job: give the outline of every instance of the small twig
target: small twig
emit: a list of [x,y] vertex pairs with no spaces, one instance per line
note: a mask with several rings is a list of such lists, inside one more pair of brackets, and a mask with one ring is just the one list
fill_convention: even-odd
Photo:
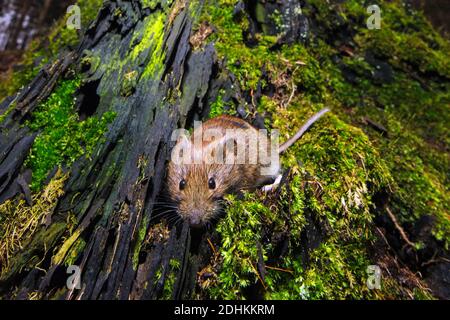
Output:
[[284,104],[284,108],[287,108],[291,102],[291,101],[293,98],[295,94],[297,86],[296,88],[296,86],[293,80],[292,83],[292,88],[291,93],[288,99],[288,101]]
[[374,121],[368,117],[364,117],[364,122],[370,126],[375,130],[381,134],[381,135],[388,136],[388,130],[382,125]]
[[256,274],[257,276],[264,288],[264,290],[267,290],[267,287],[264,282],[256,268],[255,268],[253,264],[248,257],[247,259],[251,266],[253,270]]
[[386,210],[389,216],[394,224],[396,228],[399,232],[404,241],[409,245],[413,247],[415,247],[415,244],[409,240],[409,239],[405,232],[398,222],[396,218],[389,208],[389,207],[386,206]]
[[256,111],[257,106],[256,108],[256,104],[254,100],[254,94],[253,89],[250,89],[250,93],[252,106],[253,106]]
[[207,240],[214,254],[215,255],[216,255],[216,251],[212,243],[208,237]]
[[284,269],[276,267],[272,267],[267,265],[265,267],[268,269],[279,271],[280,271],[292,274],[295,273],[292,270]]
[[441,262],[450,262],[450,260],[442,257],[437,258],[437,259],[435,258],[436,254],[434,254],[432,258],[428,261],[421,264],[422,268],[423,267],[433,264]]
[[[292,88],[291,93],[289,97],[287,102],[284,104],[284,108],[287,108],[291,102],[291,101],[293,98],[295,94],[297,88],[295,84],[294,80],[292,80]],[[293,76],[295,72],[296,72],[299,67],[297,66],[292,73]]]

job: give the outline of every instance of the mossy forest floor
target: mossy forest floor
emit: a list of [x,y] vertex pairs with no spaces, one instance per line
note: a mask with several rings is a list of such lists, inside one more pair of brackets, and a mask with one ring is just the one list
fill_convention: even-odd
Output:
[[[336,1],[315,0],[301,1],[299,9],[309,22],[306,36],[291,43],[280,42],[285,27],[283,13],[260,2],[244,13],[238,11],[237,0],[207,0],[197,21],[197,30],[209,25],[213,31],[203,42],[213,42],[226,71],[233,75],[244,105],[237,103],[233,89],[224,88],[211,108],[210,116],[225,113],[236,114],[236,108],[245,108],[250,120],[262,119],[268,128],[280,130],[282,142],[287,139],[315,112],[326,106],[333,109],[281,157],[286,179],[275,194],[245,193],[243,197],[228,196],[227,215],[216,225],[217,233],[210,241],[215,253],[198,277],[198,287],[194,298],[235,299],[256,297],[270,299],[424,299],[450,297],[448,283],[440,282],[438,265],[448,266],[450,235],[449,153],[450,91],[450,42],[439,35],[425,18],[402,1],[376,1],[381,9],[381,30],[369,30],[366,26],[368,3],[359,0]],[[28,162],[33,171],[33,190],[39,191],[47,173],[55,165],[69,164],[84,153],[89,154],[113,118],[112,114],[82,121],[67,114],[73,107],[72,95],[79,83],[77,79],[64,83],[37,111],[31,127],[41,130]],[[0,85],[0,98],[10,95],[29,82],[43,64],[56,55],[61,48],[75,44],[76,34],[65,32],[50,35],[49,50],[38,49],[44,43],[34,42],[23,60],[23,72],[16,72]],[[6,237],[11,215],[11,204],[1,205],[0,237]],[[369,266],[379,266],[381,271],[381,289],[368,289]],[[81,0],[82,7],[97,8],[101,1]],[[66,131],[55,130],[61,117],[67,121]],[[51,153],[43,152],[42,144],[54,146]],[[53,98],[63,102],[56,107]]]

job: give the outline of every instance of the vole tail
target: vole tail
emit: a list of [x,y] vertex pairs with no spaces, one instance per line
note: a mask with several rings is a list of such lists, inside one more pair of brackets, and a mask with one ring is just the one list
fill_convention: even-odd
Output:
[[306,131],[319,119],[326,113],[331,110],[328,108],[324,108],[318,112],[311,117],[296,133],[296,134],[287,141],[282,144],[279,149],[280,154],[284,152],[298,140],[299,140]]

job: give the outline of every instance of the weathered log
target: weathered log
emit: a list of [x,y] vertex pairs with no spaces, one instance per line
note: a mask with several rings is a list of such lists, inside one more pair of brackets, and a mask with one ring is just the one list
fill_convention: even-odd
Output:
[[[57,82],[69,67],[81,65],[94,56],[102,61],[94,67],[92,62],[84,72],[84,86],[90,85],[92,90],[100,97],[94,106],[89,99],[82,99],[82,108],[99,115],[107,111],[115,111],[117,115],[107,134],[105,143],[99,145],[91,159],[79,159],[70,170],[70,177],[65,187],[65,194],[59,201],[53,213],[50,226],[42,226],[26,248],[18,253],[9,272],[1,278],[0,290],[5,297],[13,298],[10,285],[18,286],[15,298],[25,298],[31,293],[38,293],[41,298],[112,299],[149,299],[161,297],[172,259],[178,260],[181,267],[177,271],[173,298],[187,297],[195,284],[195,276],[199,266],[193,266],[190,251],[190,233],[187,225],[164,230],[169,236],[144,246],[140,231],[151,235],[155,200],[163,185],[165,165],[169,155],[171,132],[208,113],[208,103],[215,98],[223,80],[216,80],[217,64],[214,48],[210,45],[200,50],[192,51],[189,41],[193,33],[195,14],[201,3],[191,7],[182,1],[169,7],[163,1],[152,8],[144,8],[139,1],[113,1],[105,3],[96,20],[87,31],[76,51],[63,57],[47,67],[5,109],[16,103],[13,111],[2,124],[0,173],[2,177],[0,196],[4,200],[17,194],[24,160],[36,134],[19,125],[52,91]],[[71,291],[65,286],[66,270],[63,261],[69,249],[81,237],[86,244],[84,250],[80,251],[75,263],[82,269],[81,290]],[[145,29],[153,27],[145,20],[170,16],[161,32],[161,43],[157,43],[157,31],[149,39]],[[69,212],[75,215],[78,221],[76,229],[69,239],[65,239],[65,221]],[[33,255],[38,255],[43,262],[38,270],[27,264]],[[133,72],[137,80],[124,92],[124,83],[129,72]],[[130,59],[130,51],[141,41],[149,42]],[[83,86],[78,94],[83,98]],[[149,65],[155,67],[149,71]]]
[[[203,1],[126,1],[114,0],[105,2],[96,19],[83,35],[76,49],[61,56],[41,70],[35,79],[21,91],[0,104],[0,205],[7,200],[33,205],[34,198],[29,189],[31,171],[24,162],[39,132],[30,131],[27,122],[61,82],[76,76],[83,80],[75,98],[80,120],[114,111],[116,115],[103,140],[88,158],[83,157],[62,169],[69,177],[64,186],[64,195],[47,211],[41,224],[11,257],[7,266],[0,265],[0,297],[22,299],[127,299],[190,298],[205,295],[202,279],[228,269],[220,270],[226,251],[221,256],[214,246],[222,240],[216,231],[195,231],[170,219],[162,220],[158,201],[164,198],[165,169],[172,145],[171,134],[178,127],[191,128],[193,121],[208,116],[211,104],[220,98],[238,114],[263,129],[267,120],[256,113],[256,106],[266,98],[287,92],[289,98],[279,100],[282,106],[290,105],[291,99],[298,105],[302,101],[294,97],[299,84],[294,82],[287,89],[273,82],[284,71],[287,77],[293,77],[293,70],[273,72],[269,63],[259,65],[259,83],[246,89],[223,67],[224,62],[217,59],[213,42],[205,45],[205,40],[215,28],[207,22],[197,20]],[[342,239],[337,237],[323,209],[322,216],[308,206],[309,198],[319,201],[324,191],[317,177],[310,177],[306,171],[302,194],[305,198],[305,208],[300,211],[305,223],[302,227],[292,224],[290,202],[294,201],[292,190],[278,189],[263,201],[266,206],[281,206],[283,219],[275,228],[267,218],[252,244],[258,250],[250,262],[252,282],[238,287],[245,298],[264,298],[270,289],[270,271],[274,270],[292,275],[300,269],[279,268],[281,259],[293,255],[306,271],[310,265],[327,264],[327,260],[317,261],[314,253],[329,239],[359,242],[360,238]],[[320,35],[320,40],[332,45],[333,57],[327,56],[340,68],[342,80],[356,86],[360,76],[341,61],[341,53],[351,58],[359,52],[353,40],[356,31],[337,10],[326,14],[334,23],[319,25],[313,15],[319,8],[312,4],[304,17],[300,9],[301,1],[239,1],[229,19],[242,24],[242,40],[248,47],[265,46],[259,34],[278,36],[266,49],[271,55],[302,42],[307,48],[309,41]],[[402,253],[406,261],[413,261],[414,270],[436,263],[429,278],[436,284],[448,265],[448,252],[430,236],[432,223],[425,221],[420,229],[424,236],[416,237],[410,228],[397,226],[380,213],[376,229],[389,248],[376,249],[383,254],[389,250]],[[394,69],[391,64],[365,53],[364,60],[379,71],[363,75],[375,84],[392,82]],[[397,233],[403,228],[412,240],[425,239],[439,255],[418,257],[411,244],[405,251]],[[358,203],[364,186],[381,178],[377,168],[372,180],[362,161],[364,179],[359,180],[354,193]],[[70,264],[81,269],[81,288],[72,288],[66,284]],[[377,190],[383,197],[373,193],[376,208],[384,207],[380,202],[389,200],[384,190]],[[386,133],[386,129],[366,117],[366,122],[378,131]],[[292,176],[286,172],[281,183],[291,188]],[[350,186],[342,195],[343,208],[349,214],[345,200],[352,190]],[[438,286],[441,296],[447,296],[446,281]],[[60,170],[54,168],[46,182],[50,182]],[[296,59],[295,65],[307,68],[307,64]],[[353,130],[340,128],[348,135],[356,134]],[[277,24],[271,17],[275,15],[284,22]],[[330,130],[337,138],[341,133]],[[385,259],[382,254],[374,262]],[[233,67],[242,62],[234,60]],[[423,85],[422,75],[417,80]],[[351,156],[344,160],[355,161]],[[321,65],[311,56],[311,61]]]

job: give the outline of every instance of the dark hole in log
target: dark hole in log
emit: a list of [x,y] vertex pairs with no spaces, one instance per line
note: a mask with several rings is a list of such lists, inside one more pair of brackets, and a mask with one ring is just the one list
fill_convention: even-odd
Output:
[[261,283],[261,281],[258,281],[258,282],[247,287],[242,290],[242,292],[244,296],[247,300],[264,300],[264,288]]
[[61,288],[66,286],[68,277],[72,274],[68,273],[67,272],[67,267],[64,265],[58,265],[52,275],[49,287],[54,288]]
[[97,89],[101,79],[89,82],[81,86],[80,91],[80,103],[78,107],[78,112],[80,121],[82,121],[89,117],[93,116],[96,111],[100,101],[100,97],[97,93]]
[[147,258],[148,253],[146,251],[142,250],[139,252],[138,259],[138,265],[140,265],[144,263],[145,263],[145,262]]
[[[145,208],[149,208],[151,206],[153,210],[154,204],[153,194],[154,184],[153,177],[151,177],[149,178],[148,187],[146,192],[145,203]],[[160,191],[160,195],[162,193],[161,189]],[[159,193],[156,198],[157,199],[159,195]]]
[[198,97],[195,97],[195,99],[193,105],[193,106],[189,111],[186,118],[185,128],[188,129],[193,127],[194,123],[194,121],[198,121],[200,117],[199,116],[197,112],[199,104],[199,102],[200,102]]
[[246,1],[245,8],[247,9],[245,10],[249,16],[249,18],[252,20],[248,22],[255,24],[254,25],[254,32],[257,33],[261,32],[262,30],[261,24],[258,21],[256,14],[258,1]]
[[191,238],[191,245],[189,249],[190,253],[193,255],[197,255],[199,252],[200,247],[201,243],[201,239],[202,239],[205,233],[205,231],[206,230],[202,229],[191,228],[190,232]]
[[223,83],[220,87],[215,87],[214,84],[220,81],[219,76],[220,78],[220,68],[218,63],[213,63],[211,66],[212,71],[211,72],[211,79],[209,82],[207,91],[202,100],[201,99],[202,105],[202,110],[197,110],[200,115],[201,119],[207,119],[210,113],[211,109],[211,104],[217,100],[217,96],[221,89],[227,90],[227,88]]

